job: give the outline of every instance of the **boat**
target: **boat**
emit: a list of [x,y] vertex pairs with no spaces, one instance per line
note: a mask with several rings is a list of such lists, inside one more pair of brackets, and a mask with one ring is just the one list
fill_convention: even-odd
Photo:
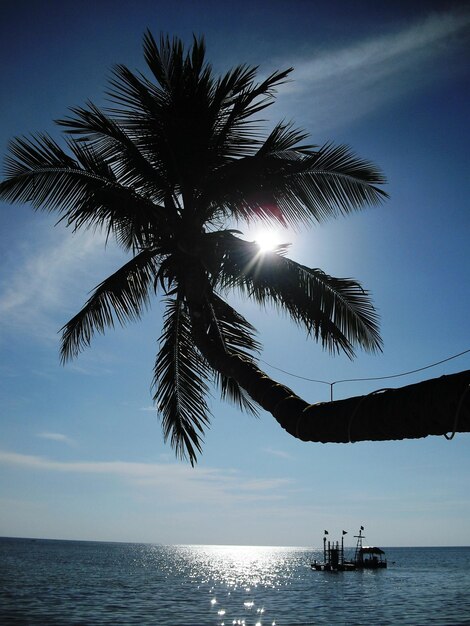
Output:
[[348,532],[343,530],[342,535],[341,542],[327,540],[328,531],[325,531],[323,539],[323,562],[314,561],[311,565],[312,569],[318,571],[352,571],[368,569],[373,570],[387,568],[387,563],[385,553],[381,548],[369,546],[363,546],[364,534],[363,536],[364,527],[360,526],[359,534],[354,536],[357,540],[354,556],[351,560],[345,559],[344,546],[344,536]]
[[353,562],[355,565],[356,569],[382,569],[387,567],[387,562],[385,557],[385,553],[381,548],[369,546],[363,546],[362,542],[365,537],[362,533],[365,527],[361,526],[358,535],[356,535],[357,541]]

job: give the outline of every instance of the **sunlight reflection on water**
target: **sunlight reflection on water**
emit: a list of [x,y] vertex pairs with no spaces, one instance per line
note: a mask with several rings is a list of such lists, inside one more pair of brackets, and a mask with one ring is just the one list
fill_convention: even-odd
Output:
[[[266,591],[288,586],[294,578],[294,573],[299,571],[299,565],[306,565],[304,550],[294,548],[238,546],[175,546],[165,548],[167,565],[170,562],[173,575],[177,575],[180,580],[189,580],[193,582],[199,593],[207,593],[209,611],[215,614],[222,621],[214,622],[222,626],[250,625],[261,626],[276,624],[274,616],[266,605]],[[156,559],[160,560],[161,548],[149,546],[146,558],[152,559],[152,549]]]
[[1,558],[0,577],[0,622],[34,625],[101,624],[125,624],[171,626],[274,626],[352,624],[408,625],[435,624],[443,625],[470,624],[470,600],[466,591],[470,586],[470,549],[386,549],[391,568],[382,571],[325,573],[311,571],[310,564],[312,558],[321,559],[320,552],[298,548],[210,546],[165,546],[87,542],[4,540],[0,541]]
[[242,588],[245,592],[249,593],[259,585],[266,587],[275,587],[285,583],[291,577],[293,568],[291,549],[262,547],[226,546],[190,546],[186,555],[191,561],[190,577],[200,577],[202,572],[205,576],[206,581],[214,579],[233,589]]

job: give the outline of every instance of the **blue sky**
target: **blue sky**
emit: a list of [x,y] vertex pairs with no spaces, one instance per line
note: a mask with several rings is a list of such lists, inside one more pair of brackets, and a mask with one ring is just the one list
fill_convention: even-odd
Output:
[[[232,299],[260,332],[266,371],[312,403],[329,399],[329,387],[282,374],[271,365],[303,377],[328,381],[391,375],[424,366],[470,348],[468,328],[469,310],[468,113],[470,9],[469,2],[354,2],[315,3],[306,1],[170,2],[24,2],[2,2],[1,53],[0,150],[5,155],[9,138],[40,130],[60,136],[52,121],[89,99],[101,104],[112,64],[120,62],[144,70],[141,46],[144,29],[177,35],[189,42],[193,32],[206,36],[209,58],[220,71],[242,62],[260,65],[260,74],[294,65],[293,81],[280,89],[277,102],[268,112],[267,127],[280,119],[294,120],[318,144],[330,140],[351,145],[357,153],[378,163],[387,174],[390,199],[385,205],[299,233],[282,233],[294,259],[337,276],[354,276],[371,292],[381,317],[384,352],[378,355],[359,354],[354,361],[325,353],[281,315]],[[59,329],[82,306],[90,290],[124,261],[121,253],[92,233],[73,234],[55,224],[54,216],[34,212],[27,206],[0,204],[0,354],[0,535],[172,543],[318,545],[325,527],[332,535],[364,525],[369,541],[383,545],[470,545],[470,436],[412,441],[325,445],[299,442],[284,432],[267,412],[254,419],[212,397],[213,421],[197,468],[178,461],[163,442],[160,425],[151,404],[152,367],[161,325],[161,308],[157,300],[140,323],[96,337],[92,348],[64,368],[58,363]],[[470,353],[422,373],[384,382],[393,387],[470,368]],[[362,394],[384,386],[383,380],[335,385],[336,399]]]

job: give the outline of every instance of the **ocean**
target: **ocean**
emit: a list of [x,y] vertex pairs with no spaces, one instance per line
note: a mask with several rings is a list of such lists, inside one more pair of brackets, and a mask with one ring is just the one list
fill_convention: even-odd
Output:
[[0,624],[53,625],[133,624],[167,626],[233,626],[380,625],[470,625],[470,548],[385,548],[389,568],[376,571],[336,572],[315,572],[309,567],[313,559],[322,560],[322,550],[286,547],[186,546],[2,538],[0,542]]

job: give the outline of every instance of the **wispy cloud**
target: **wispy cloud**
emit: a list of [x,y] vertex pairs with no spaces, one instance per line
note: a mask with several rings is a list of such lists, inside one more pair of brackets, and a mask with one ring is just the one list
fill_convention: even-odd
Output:
[[244,476],[238,471],[215,468],[191,467],[183,464],[169,463],[145,463],[121,461],[56,461],[45,457],[0,450],[0,464],[27,470],[93,475],[121,479],[137,488],[163,491],[168,498],[183,502],[217,502],[224,504],[242,502],[276,501],[286,497],[286,492],[292,485],[292,480],[283,478],[272,478],[258,479]]
[[65,435],[66,434],[51,432],[42,432],[35,435],[39,438],[65,443],[69,445],[73,445],[75,444],[74,440]]
[[[102,261],[104,237],[96,233],[86,232],[75,236],[58,229],[49,231],[44,229],[45,222],[38,215],[38,228],[33,232],[25,232],[23,242],[18,248],[14,266],[3,266],[0,278],[0,324],[9,330],[18,330],[36,338],[57,340],[58,323],[64,323],[75,306],[84,304],[81,300],[94,285],[106,276],[106,264]],[[116,260],[117,253],[113,251],[109,254],[111,263]],[[100,273],[98,278],[97,269],[100,265]]]
[[280,458],[292,460],[292,456],[282,450],[278,450],[269,448],[265,448],[264,447],[263,452]]
[[281,99],[288,100],[291,105],[293,99],[313,116],[312,122],[320,123],[327,128],[343,124],[361,116],[392,100],[418,89],[429,82],[440,79],[443,73],[455,71],[455,64],[446,63],[452,53],[463,47],[470,38],[470,12],[449,12],[430,15],[398,31],[386,33],[339,49],[318,53],[310,58],[292,59],[288,62],[295,67],[294,82],[287,85],[281,92]]

